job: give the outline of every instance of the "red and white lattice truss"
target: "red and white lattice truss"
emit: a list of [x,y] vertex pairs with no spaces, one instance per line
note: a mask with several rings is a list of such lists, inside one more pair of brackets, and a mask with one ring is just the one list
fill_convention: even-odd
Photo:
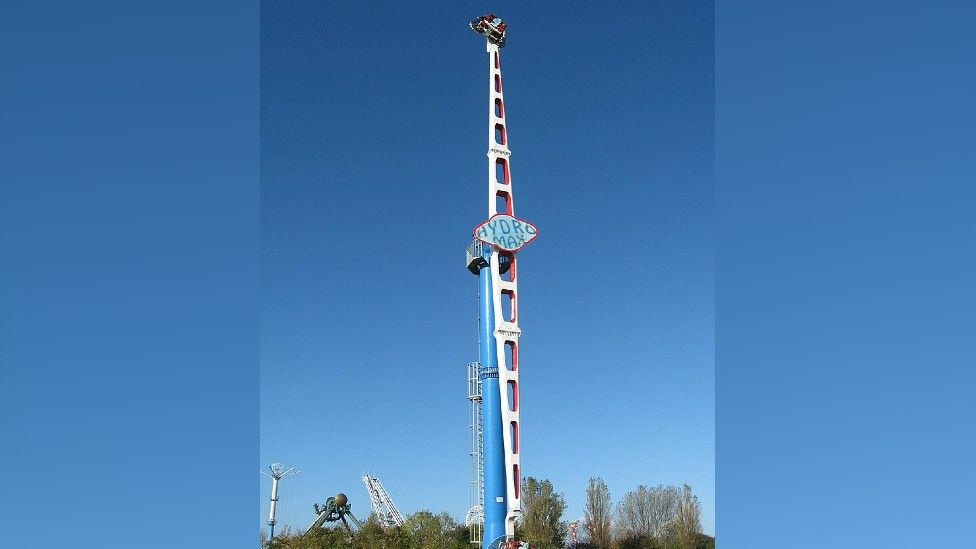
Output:
[[[521,332],[518,325],[517,254],[503,251],[493,247],[489,264],[493,292],[492,299],[495,323],[494,334],[498,368],[506,478],[506,492],[507,510],[505,528],[507,536],[514,536],[515,522],[521,513],[519,434],[520,421],[519,410],[519,388],[518,343]],[[513,189],[510,166],[511,151],[508,146],[499,52],[500,44],[488,34],[487,45],[490,77],[488,151],[488,219],[498,214],[515,215]],[[501,268],[502,254],[509,263],[507,270]],[[508,301],[508,307],[503,309],[503,299]]]

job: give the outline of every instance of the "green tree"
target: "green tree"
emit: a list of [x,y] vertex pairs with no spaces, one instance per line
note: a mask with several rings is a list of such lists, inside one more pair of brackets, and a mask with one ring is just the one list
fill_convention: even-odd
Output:
[[586,496],[585,518],[591,532],[590,544],[597,549],[610,549],[612,541],[612,510],[609,490],[603,479],[599,477],[589,478]]
[[293,535],[289,532],[284,532],[280,535],[276,535],[269,545],[269,549],[348,549],[354,538],[353,534],[342,529],[336,528],[319,528],[304,535],[300,534]]
[[549,480],[538,480],[532,477],[527,477],[522,481],[521,496],[523,510],[520,529],[523,540],[528,542],[534,549],[553,549],[563,547],[565,536],[564,525],[562,521],[562,515],[566,507],[563,495],[555,492]]
[[412,549],[412,540],[410,535],[403,527],[395,527],[385,530],[385,544],[384,549]]
[[351,547],[354,549],[379,549],[387,547],[387,534],[383,527],[379,524],[374,515],[370,515],[370,518],[358,530],[353,537]]
[[651,488],[641,485],[634,490],[626,493],[617,508],[619,536],[618,544],[621,549],[639,548],[670,549],[695,549],[706,546],[709,540],[714,544],[714,539],[701,534],[699,499],[693,494],[690,486],[684,485],[682,489],[672,486],[659,485]]
[[453,549],[457,547],[457,542],[462,538],[457,531],[462,528],[455,519],[447,513],[433,514],[429,511],[425,510],[413,514],[407,517],[402,528],[408,535],[411,549]]
[[678,489],[672,486],[658,486],[651,488],[641,484],[635,490],[627,492],[618,505],[617,513],[621,536],[629,538],[650,538],[663,543],[674,535],[678,508],[680,499]]
[[701,531],[700,516],[700,507],[698,499],[692,492],[691,486],[685,484],[679,496],[679,501],[677,513],[675,519],[675,526],[676,534],[682,549],[695,549],[698,544]]

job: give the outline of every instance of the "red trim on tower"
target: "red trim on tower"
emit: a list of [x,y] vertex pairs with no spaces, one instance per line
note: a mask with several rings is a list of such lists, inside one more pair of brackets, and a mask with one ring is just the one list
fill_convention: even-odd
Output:
[[510,422],[512,441],[512,454],[518,454],[519,450],[519,427],[517,421]]
[[506,383],[511,387],[512,395],[509,403],[510,411],[513,412],[518,412],[518,383],[514,380],[510,380]]
[[519,468],[519,464],[513,464],[513,477],[515,497],[516,499],[520,499],[520,487]]

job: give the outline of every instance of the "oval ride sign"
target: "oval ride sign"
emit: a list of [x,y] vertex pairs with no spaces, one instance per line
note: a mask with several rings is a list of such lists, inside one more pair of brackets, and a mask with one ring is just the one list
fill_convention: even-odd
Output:
[[497,214],[474,229],[474,238],[503,250],[513,252],[518,250],[537,236],[538,230],[533,224],[506,214]]

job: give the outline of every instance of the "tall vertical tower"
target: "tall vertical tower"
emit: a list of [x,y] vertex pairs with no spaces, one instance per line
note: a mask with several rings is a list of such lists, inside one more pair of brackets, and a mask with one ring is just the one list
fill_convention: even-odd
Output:
[[269,531],[269,541],[274,538],[274,529],[276,522],[276,510],[278,499],[278,486],[281,479],[292,474],[298,474],[293,467],[285,471],[281,463],[273,463],[269,468],[271,474],[260,472],[271,479],[271,491],[269,509],[269,517],[268,521]]
[[483,514],[484,526],[483,549],[495,548],[514,537],[515,522],[521,512],[520,489],[519,340],[516,252],[539,233],[534,225],[515,217],[514,200],[501,73],[500,49],[506,42],[506,24],[492,13],[471,21],[470,28],[486,37],[489,75],[488,158],[488,219],[474,229],[474,240],[467,248],[467,268],[479,276],[480,294],[479,336],[483,447]]

